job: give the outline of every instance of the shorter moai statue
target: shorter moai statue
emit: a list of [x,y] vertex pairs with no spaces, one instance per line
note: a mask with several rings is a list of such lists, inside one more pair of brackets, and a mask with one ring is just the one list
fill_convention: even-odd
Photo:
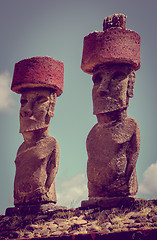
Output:
[[63,62],[57,61],[50,57],[34,57],[25,59],[15,64],[13,79],[11,89],[15,92],[21,94],[20,121],[20,132],[23,135],[24,141],[18,149],[15,161],[16,167],[16,171],[14,183],[14,203],[15,207],[36,204],[56,203],[55,178],[59,164],[59,146],[57,140],[53,137],[49,136],[49,128],[50,118],[53,117],[56,98],[62,94],[63,90],[64,66]]
[[129,105],[129,98],[133,98],[133,91],[135,80],[135,71],[140,68],[140,37],[136,32],[125,29],[125,24],[126,16],[123,14],[115,14],[104,19],[103,28],[103,32],[94,32],[88,35],[84,39],[84,44],[81,68],[85,72],[93,75],[93,88],[92,92],[93,106],[93,114],[97,116],[98,123],[91,129],[86,142],[88,157],[87,167],[88,187],[88,192],[89,200],[82,202],[82,206],[88,206],[96,203],[107,207],[116,204],[122,199],[130,198],[134,199],[136,195],[138,187],[136,173],[136,164],[140,148],[140,133],[137,121],[127,115],[127,108]]

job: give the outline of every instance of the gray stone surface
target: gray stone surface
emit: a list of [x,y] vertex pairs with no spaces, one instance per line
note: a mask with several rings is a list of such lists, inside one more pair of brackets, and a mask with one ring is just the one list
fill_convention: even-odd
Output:
[[38,215],[45,214],[50,212],[54,212],[64,210],[68,209],[66,208],[68,207],[59,206],[53,203],[47,203],[43,204],[23,204],[16,207],[8,208],[7,207],[5,215],[8,216],[14,216],[18,215],[21,216],[25,216],[34,214]]
[[87,138],[87,149],[88,157],[87,170],[88,182],[89,198],[103,197],[107,198],[132,196],[135,197],[138,188],[136,174],[136,164],[139,153],[140,145],[140,134],[138,125],[136,121],[127,115],[127,107],[129,103],[129,98],[133,96],[133,88],[135,80],[135,74],[128,64],[120,64],[111,64],[102,66],[93,74],[93,82],[94,82],[92,94],[93,98],[93,104],[94,114],[96,114],[98,122],[91,130]]
[[105,209],[113,208],[114,207],[120,207],[124,206],[126,207],[131,205],[135,203],[135,201],[137,201],[138,200],[132,197],[121,197],[105,198],[101,197],[99,198],[90,198],[89,200],[85,200],[81,202],[81,207],[84,208],[90,208],[99,207]]
[[14,202],[15,206],[28,203],[29,204],[37,203],[52,202],[56,203],[55,178],[56,174],[58,170],[59,162],[59,146],[56,139],[53,137],[49,136],[49,132],[48,130],[50,119],[53,115],[56,98],[56,94],[51,90],[43,88],[36,88],[34,89],[26,89],[22,94],[21,98],[20,119],[20,131],[24,137],[24,141],[20,147],[19,147],[15,161],[16,167],[16,171],[14,183]]

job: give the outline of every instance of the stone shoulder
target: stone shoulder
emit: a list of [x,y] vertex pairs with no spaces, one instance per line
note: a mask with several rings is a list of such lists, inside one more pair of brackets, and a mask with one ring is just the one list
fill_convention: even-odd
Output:
[[129,139],[135,134],[136,135],[140,135],[139,127],[137,121],[134,119],[128,116],[124,119],[125,120],[115,124],[109,125],[96,123],[90,131],[87,137],[86,143],[87,145],[89,141],[91,142],[95,141],[95,138],[99,136],[106,136],[106,134],[112,134],[113,136],[113,138],[122,139],[122,141]]
[[59,145],[57,140],[55,140],[57,139],[51,136],[47,136],[49,137],[42,138],[40,141],[32,143],[30,145],[24,142],[21,144],[17,152],[17,156],[27,149],[32,149],[30,148],[38,146],[42,145],[41,146],[45,145],[51,148],[55,148],[59,149]]

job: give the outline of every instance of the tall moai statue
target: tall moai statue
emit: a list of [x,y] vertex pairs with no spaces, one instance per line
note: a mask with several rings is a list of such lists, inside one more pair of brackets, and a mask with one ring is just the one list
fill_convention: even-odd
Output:
[[49,135],[49,128],[50,118],[53,117],[56,98],[62,94],[63,90],[64,66],[63,62],[57,61],[50,57],[33,57],[31,58],[25,59],[15,64],[15,66],[11,90],[21,95],[20,122],[20,132],[23,135],[24,141],[18,149],[15,161],[16,167],[16,171],[14,183],[14,203],[15,207],[29,204],[56,203],[55,178],[59,164],[59,146],[57,140],[53,137]]
[[140,133],[137,121],[127,115],[127,108],[129,105],[129,99],[133,97],[133,92],[135,80],[135,71],[140,68],[140,37],[136,32],[125,29],[126,16],[123,14],[115,14],[104,19],[103,28],[103,32],[94,32],[84,37],[84,43],[82,61],[81,67],[84,72],[93,75],[92,79],[94,84],[92,89],[93,109],[93,114],[96,115],[98,123],[90,130],[86,143],[88,156],[87,168],[88,186],[88,192],[89,200],[81,203],[85,205],[97,199],[107,199],[109,203],[114,199],[126,198],[130,197],[135,198],[138,188],[136,173],[136,164],[140,148]]

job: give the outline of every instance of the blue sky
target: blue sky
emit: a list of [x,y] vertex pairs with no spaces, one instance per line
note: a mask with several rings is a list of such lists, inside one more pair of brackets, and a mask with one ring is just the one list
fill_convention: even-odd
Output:
[[70,207],[79,206],[81,200],[87,199],[86,176],[87,153],[86,152],[86,138],[90,130],[96,122],[96,118],[92,113],[92,100],[91,96],[92,84],[91,76],[83,72],[80,67],[83,47],[83,40],[84,36],[96,30],[102,31],[102,24],[105,17],[115,13],[123,13],[127,15],[126,28],[136,31],[141,37],[141,69],[136,72],[136,78],[134,94],[134,98],[130,100],[130,105],[128,109],[128,115],[136,119],[139,123],[141,134],[141,148],[137,166],[137,173],[139,185],[139,190],[138,197],[157,198],[157,109],[156,105],[157,101],[156,59],[157,53],[156,41],[157,37],[156,16],[156,0],[99,0],[95,1],[91,0],[15,0],[0,0],[0,115],[0,213],[4,213],[7,207],[13,206],[13,186],[15,171],[15,166],[14,162],[17,150],[23,140],[22,136],[19,132],[19,103],[20,95],[11,92],[10,87],[15,63],[25,58],[36,56],[50,56],[57,60],[63,61],[65,66],[64,83],[64,92],[57,100],[54,117],[51,121],[50,128],[50,135],[56,137],[60,146],[60,164],[58,173],[56,177],[56,186],[58,199],[58,203]]

